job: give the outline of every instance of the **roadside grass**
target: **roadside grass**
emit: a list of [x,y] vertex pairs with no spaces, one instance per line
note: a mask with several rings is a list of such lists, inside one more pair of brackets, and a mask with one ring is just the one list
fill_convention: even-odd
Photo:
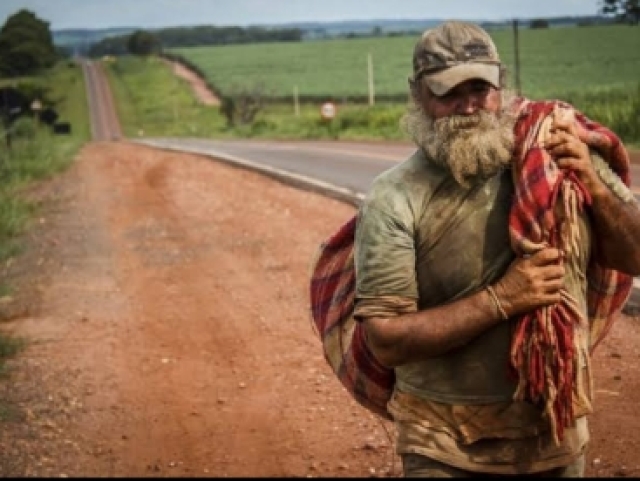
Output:
[[[6,342],[0,343],[0,359],[5,359],[10,357],[18,353],[21,348],[24,344],[24,340],[14,338],[10,339],[7,338]],[[0,368],[0,374],[4,373]]]
[[0,422],[8,422],[17,420],[21,418],[21,413],[19,409],[15,406],[4,402],[0,402]]
[[[57,121],[68,121],[72,127],[71,135],[54,135],[47,125],[38,123],[32,116],[23,116],[15,121],[8,132],[2,132],[0,150],[0,262],[5,262],[21,253],[24,248],[22,237],[37,214],[40,206],[25,195],[28,188],[38,181],[46,179],[64,170],[70,166],[82,145],[90,139],[88,109],[81,67],[73,62],[61,62],[52,69],[36,77],[5,80],[2,84],[19,83],[45,92],[59,116]],[[25,346],[25,341],[0,333],[0,375],[5,374],[5,360],[14,355]],[[12,288],[9,279],[3,279],[0,285],[0,298],[10,295]],[[9,408],[0,401],[0,420],[4,418]],[[5,141],[10,135],[10,145]]]
[[[45,179],[67,168],[71,163],[81,143],[78,138],[66,139],[55,138],[51,133],[42,131],[42,127],[37,127],[32,119],[22,119],[13,124],[21,129],[14,130],[11,149],[4,148],[0,153],[0,262],[20,253],[22,248],[20,236],[37,213],[39,206],[25,197],[24,191],[36,181]],[[26,137],[18,130],[33,132]]]
[[[27,341],[22,338],[14,337],[0,333],[0,380],[6,379],[11,374],[7,366],[7,360],[15,356],[27,345]],[[3,399],[0,399],[0,423],[14,421],[20,419],[20,410],[13,404]]]
[[194,95],[190,86],[186,81],[174,75],[169,67],[158,57],[139,58],[126,56],[111,62],[105,62],[106,71],[116,103],[116,107],[124,135],[130,138],[141,136],[175,136],[208,137],[215,133],[224,132],[225,121],[218,109],[202,105]]
[[[26,345],[26,340],[21,338],[11,337],[0,333],[0,379],[8,374],[6,367],[6,360],[18,354]],[[2,412],[2,402],[0,402],[0,413]],[[0,420],[2,416],[0,415]]]
[[[79,146],[91,139],[91,127],[89,117],[89,111],[85,80],[80,64],[70,61],[58,63],[55,69],[51,71],[47,84],[51,89],[60,117],[59,121],[69,121],[72,127],[72,134],[66,139],[72,144],[66,148],[70,150],[78,150]],[[58,141],[64,144],[65,137],[58,135]]]
[[[17,119],[3,136],[3,144],[0,148],[0,247],[0,261],[4,260],[16,253],[20,243],[19,237],[36,212],[38,207],[23,196],[24,190],[35,182],[49,177],[66,169],[71,163],[82,145],[90,139],[88,109],[82,72],[80,66],[72,62],[61,62],[52,69],[37,77],[20,79],[19,84],[28,84],[28,88],[42,89],[58,114],[58,121],[68,121],[72,127],[71,135],[54,135],[49,127],[26,115]],[[5,135],[10,135],[10,147],[4,140]]]
[[337,139],[369,139],[373,137],[388,139],[403,139],[403,134],[397,126],[405,105],[387,102],[371,107],[356,103],[338,105],[339,115],[331,122],[323,121],[320,115],[320,104],[316,102],[303,102],[299,104],[299,115],[295,114],[294,104],[267,101],[252,123],[229,127],[219,108],[201,104],[196,98],[188,82],[175,76],[164,61],[155,57],[143,58],[125,56],[105,64],[124,134],[129,138],[162,136],[218,138]]
[[570,92],[564,98],[574,105],[583,107],[585,114],[591,118],[608,127],[626,141],[629,147],[640,143],[640,82],[635,87],[624,90],[609,88],[604,88],[599,91],[583,92]]

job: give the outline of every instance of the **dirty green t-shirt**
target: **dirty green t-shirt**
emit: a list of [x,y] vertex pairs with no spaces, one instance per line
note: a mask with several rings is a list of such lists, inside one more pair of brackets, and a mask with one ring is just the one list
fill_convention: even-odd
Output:
[[[386,299],[403,299],[412,304],[409,310],[420,310],[454,301],[474,293],[500,278],[514,258],[509,239],[508,220],[514,190],[510,171],[506,170],[483,183],[469,189],[461,188],[446,170],[427,160],[422,150],[418,150],[413,156],[377,177],[359,211],[356,233],[355,261],[356,277],[356,318],[367,317],[371,312],[392,317],[398,315],[396,303],[386,304]],[[465,345],[440,356],[399,366],[395,369],[397,387],[406,392],[438,402],[473,405],[511,400],[516,384],[508,375],[511,323],[499,323]],[[586,319],[586,281],[584,277],[591,248],[589,220],[585,213],[579,219],[580,244],[578,260],[573,269],[567,269],[565,283],[569,292],[579,303]],[[618,196],[628,201],[633,195],[598,155],[593,155],[593,162],[600,175]],[[586,333],[582,341],[585,353],[588,348],[589,339]]]
[[[508,219],[513,193],[511,173],[507,171],[469,190],[460,188],[447,172],[430,163],[419,150],[411,158],[379,176],[374,182],[359,212],[355,244],[356,292],[355,318],[359,319],[375,316],[389,317],[450,302],[471,294],[500,278],[513,258],[508,235]],[[548,430],[533,436],[539,430],[540,418],[533,414],[507,419],[509,411],[528,413],[526,406],[511,401],[516,384],[507,375],[511,337],[510,324],[503,321],[467,344],[438,357],[396,367],[396,392],[389,407],[397,418],[398,436],[397,454],[417,453],[471,471],[511,474],[540,471],[570,464],[583,453],[589,437],[586,415],[579,417],[574,426],[566,429],[564,440],[556,447]],[[586,282],[584,276],[591,248],[589,217],[583,213],[578,223],[580,241],[576,258],[565,269],[565,285],[586,316]],[[598,155],[591,155],[595,169],[613,192],[624,201],[632,201],[634,196]],[[575,330],[580,348],[578,353],[582,379],[589,378],[588,347],[590,343],[588,327]],[[470,425],[457,425],[455,420],[473,414],[480,439],[470,443],[462,440]],[[440,413],[434,418],[415,416],[422,411]],[[423,403],[416,406],[405,396],[414,396]],[[492,412],[503,412],[493,420]],[[591,398],[590,385],[586,397]]]

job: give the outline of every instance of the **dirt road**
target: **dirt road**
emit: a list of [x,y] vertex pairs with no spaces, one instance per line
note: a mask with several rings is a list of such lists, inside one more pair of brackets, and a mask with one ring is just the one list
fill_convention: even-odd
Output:
[[3,325],[4,329],[33,340],[28,350],[11,364],[12,379],[3,382],[0,398],[12,401],[12,416],[0,438],[0,475],[138,476],[281,476],[386,474],[392,469],[393,456],[384,426],[350,400],[327,368],[310,324],[307,303],[307,273],[317,243],[354,212],[352,207],[193,156],[171,154],[121,143],[95,143],[85,148],[72,170],[34,193],[47,200],[54,195],[29,242],[29,252],[9,266],[7,274],[21,287],[10,305],[21,317]]
[[[29,347],[9,364],[9,374],[0,380],[0,398],[3,406],[0,436],[0,476],[397,476],[401,470],[389,437],[393,429],[354,403],[346,394],[325,363],[309,320],[307,290],[309,266],[318,243],[353,214],[354,208],[334,200],[279,184],[274,180],[193,155],[164,152],[122,142],[86,145],[71,170],[30,193],[43,203],[43,215],[27,239],[27,250],[4,267],[4,277],[18,288],[11,298],[2,298],[3,330],[30,339]],[[640,394],[637,366],[640,355],[640,320],[624,316],[596,354],[596,407],[588,472],[595,476],[640,474],[640,420],[636,412]]]

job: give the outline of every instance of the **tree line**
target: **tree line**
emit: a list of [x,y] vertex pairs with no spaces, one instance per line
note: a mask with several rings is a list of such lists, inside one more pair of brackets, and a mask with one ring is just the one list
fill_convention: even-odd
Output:
[[54,130],[62,124],[57,124],[58,114],[54,108],[57,101],[51,97],[49,89],[35,82],[28,81],[23,78],[35,77],[53,67],[63,56],[54,44],[48,22],[41,19],[29,10],[23,9],[8,17],[0,29],[0,79],[18,79],[12,82],[0,84],[0,134],[7,146],[11,148],[12,131],[16,121],[21,118],[29,119],[22,123],[22,132],[33,132],[33,126],[29,127],[34,117],[45,124],[51,126]]
[[603,14],[614,18],[621,23],[626,23],[637,26],[640,21],[640,0],[599,0],[599,11]]
[[[90,47],[88,52],[89,56],[97,57],[105,55],[121,55],[131,53],[141,55],[160,53],[165,49],[184,47],[256,43],[267,42],[298,42],[303,40],[307,32],[300,28],[265,28],[256,26],[245,28],[234,26],[223,27],[209,26],[196,26],[194,27],[176,27],[153,30],[138,30],[130,34],[104,38]],[[615,22],[633,24],[637,25],[640,19],[640,0],[599,0],[598,13]],[[533,19],[530,23],[530,28],[546,28],[553,22],[548,19]],[[348,38],[362,36],[378,36],[382,34],[380,27],[367,34],[344,34]]]
[[205,26],[197,26],[195,27],[175,27],[152,30],[139,29],[130,34],[110,37],[105,38],[91,46],[88,51],[88,55],[94,57],[132,53],[143,55],[162,52],[166,48],[256,43],[273,42],[297,42],[302,40],[303,30],[296,28],[276,28],[250,27],[244,28],[233,26],[227,27]]

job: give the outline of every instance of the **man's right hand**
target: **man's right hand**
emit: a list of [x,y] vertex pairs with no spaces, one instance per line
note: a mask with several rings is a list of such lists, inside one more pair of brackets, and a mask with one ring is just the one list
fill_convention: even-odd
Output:
[[564,285],[564,275],[565,271],[562,261],[563,254],[559,249],[546,246],[531,256],[514,260],[503,277],[494,286],[495,291],[504,309],[509,316],[526,313],[539,307],[556,303],[561,300],[561,290]]

